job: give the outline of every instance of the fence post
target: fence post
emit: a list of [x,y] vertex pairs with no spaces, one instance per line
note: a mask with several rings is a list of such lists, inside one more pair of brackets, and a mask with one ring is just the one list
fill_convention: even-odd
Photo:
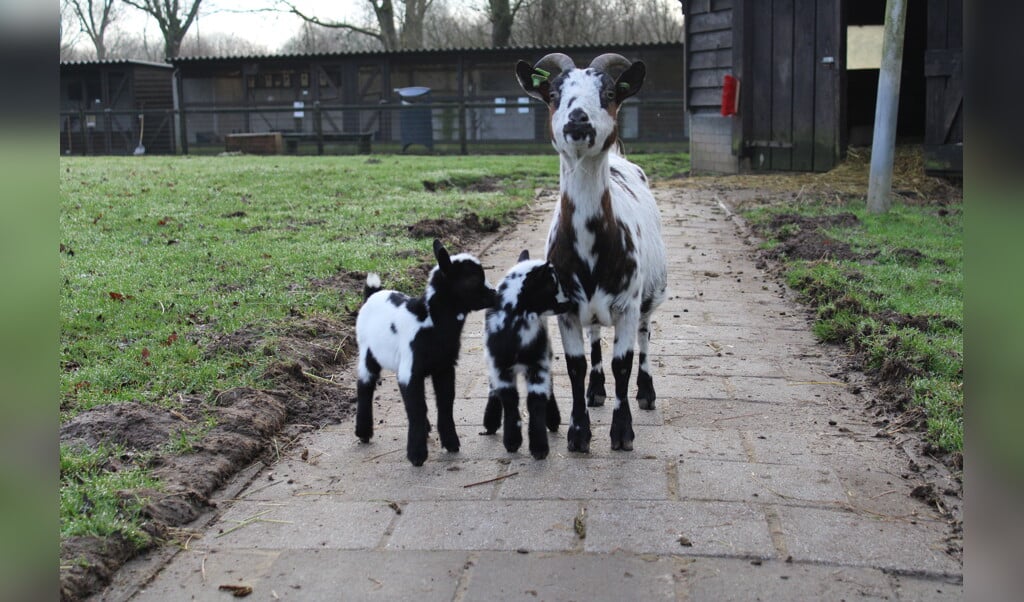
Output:
[[870,167],[867,206],[870,213],[885,213],[891,208],[891,190],[900,87],[900,82],[907,6],[905,0],[887,0],[883,42],[883,54],[876,103],[876,109]]
[[316,134],[317,144],[317,155],[324,155],[324,145],[322,123],[321,105],[319,100],[315,100],[313,104],[314,116],[314,126]]
[[181,130],[181,147],[184,155],[189,155],[188,134],[188,129],[186,111],[183,104],[182,104],[179,111]]

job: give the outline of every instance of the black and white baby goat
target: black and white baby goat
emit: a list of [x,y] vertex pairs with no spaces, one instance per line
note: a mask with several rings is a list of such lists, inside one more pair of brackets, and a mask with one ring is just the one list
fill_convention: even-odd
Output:
[[489,372],[489,394],[484,416],[485,434],[494,434],[501,424],[504,412],[503,444],[508,452],[517,452],[522,443],[521,422],[516,374],[525,374],[527,392],[529,449],[535,459],[544,459],[550,451],[545,426],[553,432],[558,430],[560,414],[553,395],[550,369],[551,347],[546,326],[546,317],[566,310],[568,300],[562,292],[554,269],[549,263],[539,260],[530,260],[528,251],[524,250],[515,265],[507,273],[498,287],[497,302],[486,314],[485,346]]
[[441,445],[450,452],[458,452],[460,445],[454,422],[455,370],[459,354],[461,334],[468,312],[492,307],[496,291],[487,283],[481,263],[469,253],[450,256],[439,240],[434,240],[433,247],[437,265],[431,271],[425,293],[422,297],[413,298],[394,290],[381,290],[379,276],[369,273],[364,291],[365,300],[356,320],[356,332],[359,349],[357,395],[356,436],[365,444],[373,435],[372,398],[383,368],[396,373],[408,420],[407,458],[414,466],[421,466],[427,458],[427,439],[429,428],[425,395],[425,378],[431,376],[437,404],[437,426]]

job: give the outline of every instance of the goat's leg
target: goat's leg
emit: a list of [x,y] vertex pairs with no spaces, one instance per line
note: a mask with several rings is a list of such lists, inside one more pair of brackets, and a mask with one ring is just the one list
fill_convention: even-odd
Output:
[[545,428],[550,400],[551,382],[549,365],[543,363],[528,369],[526,374],[527,392],[527,405],[529,416],[528,431],[530,452],[535,459],[545,459],[549,452],[549,445]]
[[557,432],[561,421],[560,412],[555,398],[553,384],[550,367],[553,355],[551,349],[550,341],[548,339],[546,356],[543,361],[548,373],[548,383],[549,387],[548,394],[548,399],[546,409],[546,420],[547,428],[552,432]]
[[460,444],[456,430],[453,415],[453,408],[455,393],[455,366],[446,368],[437,370],[432,375],[432,382],[436,399],[437,411],[438,433],[442,447],[451,452],[459,452]]
[[507,451],[513,453],[517,452],[521,446],[523,440],[521,428],[522,423],[519,408],[519,399],[514,380],[512,386],[499,389],[497,395],[502,404],[504,417],[503,432],[503,444]]
[[632,368],[635,342],[639,317],[639,308],[625,311],[616,322],[613,356],[611,365],[615,383],[615,402],[610,430],[611,446],[613,450],[631,451],[633,447],[634,434],[632,426],[632,418],[628,400],[628,389]]
[[360,350],[358,370],[357,393],[356,436],[364,443],[368,443],[373,435],[373,412],[372,403],[375,390],[380,377],[381,366],[377,362],[369,350]]
[[601,329],[600,325],[592,325],[589,329],[589,338],[591,349],[591,365],[589,381],[586,391],[587,406],[596,407],[603,406],[606,400],[605,377],[603,369],[603,365],[601,347]]
[[637,395],[638,407],[643,410],[655,410],[656,395],[651,374],[648,351],[649,349],[651,313],[641,314],[640,324],[638,334],[639,353],[638,360]]
[[500,390],[510,387],[515,387],[514,373],[508,369],[499,369],[492,358],[488,357],[489,378],[489,391],[484,413],[483,422],[485,432],[480,434],[493,435],[501,426],[503,406]]
[[592,435],[589,416],[585,399],[584,384],[586,373],[586,363],[582,327],[579,317],[573,314],[560,315],[558,320],[572,392],[572,410],[567,433],[568,450],[585,453],[589,453],[589,446]]
[[406,410],[408,422],[407,455],[408,460],[415,466],[422,466],[428,456],[427,447],[428,426],[425,396],[424,377],[419,375],[413,374],[408,383],[398,383]]

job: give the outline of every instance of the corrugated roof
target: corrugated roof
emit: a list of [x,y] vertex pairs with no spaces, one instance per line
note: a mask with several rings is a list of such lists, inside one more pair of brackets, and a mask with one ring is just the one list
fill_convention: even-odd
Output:
[[359,57],[401,56],[429,54],[491,53],[524,52],[559,52],[590,51],[610,48],[629,49],[658,48],[677,46],[682,47],[684,42],[609,43],[565,46],[538,46],[459,48],[445,48],[387,51],[368,51],[327,53],[304,53],[208,56],[193,56],[168,59],[171,64],[224,61],[283,59],[321,59]]
[[166,68],[173,68],[172,64],[132,59],[107,59],[102,61],[96,60],[66,61],[60,62],[60,66],[94,66],[117,65],[136,65]]

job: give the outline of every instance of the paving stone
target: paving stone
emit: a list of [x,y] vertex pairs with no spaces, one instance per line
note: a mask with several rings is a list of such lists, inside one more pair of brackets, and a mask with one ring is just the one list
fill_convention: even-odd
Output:
[[465,600],[582,600],[591,599],[614,600],[678,600],[674,573],[677,564],[670,559],[619,554],[575,554],[571,555],[531,552],[527,554],[484,552],[474,561],[470,574]]
[[217,550],[186,551],[178,554],[157,579],[141,588],[131,600],[162,602],[172,600],[222,601],[230,597],[225,591],[219,590],[219,585],[248,585],[268,599],[270,595],[269,589],[264,589],[263,585],[272,574],[272,566],[282,552],[277,549],[260,550],[229,549]]
[[965,598],[963,582],[951,583],[940,580],[932,580],[901,575],[895,577],[897,583],[895,590],[899,600],[913,601],[917,600],[938,602],[947,601],[961,601],[970,598]]
[[727,500],[797,505],[838,504],[845,502],[846,498],[842,485],[832,471],[824,466],[797,466],[774,464],[759,464],[692,459],[684,461],[678,468],[678,491],[681,499]]
[[630,459],[568,458],[555,456],[544,461],[520,460],[510,464],[510,471],[519,472],[513,477],[502,481],[498,496],[502,499],[554,499],[577,500],[600,499],[645,500],[664,500],[669,498],[668,469],[665,461],[638,456]]
[[275,471],[276,481],[245,496],[247,501],[266,500],[285,500],[295,497],[323,495],[339,501],[378,501],[382,499],[399,502],[429,499],[487,499],[491,492],[485,488],[464,488],[465,484],[477,482],[499,476],[503,467],[495,461],[465,458],[446,462],[427,462],[421,467],[415,467],[405,461],[404,452],[394,454],[390,462],[361,462],[345,456],[319,461],[314,467],[279,465]]
[[754,564],[747,560],[708,558],[698,558],[685,565],[685,586],[689,599],[722,602],[741,602],[757,600],[769,601],[774,600],[895,600],[888,578],[882,571],[860,568],[810,565],[789,563],[775,560]]
[[[468,556],[467,552],[446,552],[428,551],[400,552],[324,550],[301,550],[282,554],[273,565],[270,581],[274,584],[274,591],[283,600],[414,600],[418,602],[448,602],[453,600],[459,579],[467,564]],[[272,599],[266,587],[261,587],[259,593],[268,595],[263,599]]]
[[[759,508],[749,504],[732,502],[698,502],[694,501],[662,502],[596,501],[587,504],[585,551],[590,552],[613,552],[618,550],[640,553],[769,557],[775,553],[769,534],[766,518]],[[684,536],[691,545],[686,547],[680,540]]]
[[820,509],[784,507],[779,506],[778,511],[787,548],[795,560],[802,561],[873,567],[888,570],[911,571],[924,571],[936,574],[955,574],[960,572],[959,564],[945,553],[945,526],[940,522],[901,520],[869,514]]
[[384,499],[378,502],[349,502],[336,500],[328,496],[309,496],[281,502],[235,502],[213,528],[212,534],[193,544],[201,549],[218,548],[288,549],[315,548],[359,549],[375,547],[396,514]]
[[502,501],[482,502],[451,501],[445,502],[411,502],[406,506],[385,547],[395,550],[512,550],[523,549],[539,551],[572,550],[576,539],[573,523],[578,507],[578,503],[566,501]]

